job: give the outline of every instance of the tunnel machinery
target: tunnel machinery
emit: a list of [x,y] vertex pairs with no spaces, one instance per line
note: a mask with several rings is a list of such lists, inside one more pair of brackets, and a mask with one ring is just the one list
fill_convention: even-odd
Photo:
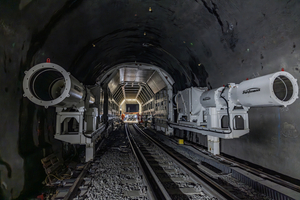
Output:
[[[155,130],[163,132],[167,135],[173,135],[174,129],[189,131],[207,136],[208,146],[209,151],[214,154],[220,154],[220,138],[227,139],[238,138],[248,133],[251,127],[249,123],[248,110],[253,107],[288,106],[295,102],[298,97],[298,86],[297,81],[290,73],[282,71],[248,80],[243,81],[239,84],[231,83],[215,89],[211,89],[200,87],[191,87],[173,94],[173,87],[174,81],[168,73],[156,66],[142,63],[125,63],[116,66],[99,78],[97,84],[93,86],[84,85],[59,65],[52,63],[41,63],[26,71],[23,82],[24,96],[34,103],[46,108],[51,106],[56,107],[56,131],[55,138],[59,140],[73,144],[81,144],[86,146],[86,161],[93,159],[95,150],[94,146],[103,133],[108,134],[121,121],[122,107],[125,101],[132,101],[139,104],[141,116],[147,123],[151,117],[151,125]],[[175,110],[178,118],[174,119]]]
[[[99,111],[96,105],[99,104],[101,97],[100,87],[95,87],[90,90],[60,66],[53,63],[41,63],[33,67],[28,71],[26,71],[23,84],[24,92],[24,96],[30,99],[34,103],[47,108],[50,106],[56,107],[56,129],[55,138],[59,140],[73,144],[82,144],[86,145],[86,160],[92,159],[94,150],[93,143],[94,139],[90,134],[96,131],[103,131],[106,127],[97,123],[97,119],[100,115]],[[95,97],[91,92],[91,90],[100,90],[97,92],[93,92],[97,95]]]
[[182,91],[178,92],[175,98],[178,114],[178,118],[176,122],[170,122],[170,126],[178,129],[191,131],[196,133],[200,133],[207,136],[208,142],[208,150],[214,154],[220,154],[220,145],[219,138],[228,139],[238,138],[250,132],[248,112],[249,109],[255,107],[288,106],[295,102],[298,97],[298,86],[297,81],[289,72],[281,71],[249,80],[242,81],[240,84],[231,83],[215,89],[209,90],[206,88],[188,88]]

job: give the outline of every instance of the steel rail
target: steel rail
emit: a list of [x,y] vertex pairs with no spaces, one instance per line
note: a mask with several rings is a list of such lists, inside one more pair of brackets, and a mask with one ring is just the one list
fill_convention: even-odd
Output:
[[64,196],[63,200],[70,200],[74,198],[75,195],[76,197],[76,193],[78,189],[80,184],[85,176],[85,175],[87,172],[90,166],[91,162],[90,160],[85,166],[83,170],[81,172],[72,186],[69,190],[65,197]]
[[[288,188],[293,190],[297,192],[300,192],[300,186],[287,181],[279,178],[273,175],[271,175],[265,172],[258,169],[256,169],[240,162],[234,160],[223,156],[221,155],[215,155],[215,157],[220,161],[229,164],[229,165],[234,163],[235,167],[239,167],[239,168],[247,171],[252,173],[256,175],[264,178]],[[188,141],[185,141],[186,144],[196,149],[197,150],[202,151],[204,150]]]
[[200,183],[203,184],[203,188],[205,188],[210,193],[214,194],[215,192],[216,191],[224,197],[222,198],[229,199],[238,200],[239,198],[229,192],[219,184],[212,180],[204,174],[198,169],[187,163],[183,161],[176,155],[161,144],[155,140],[146,133],[143,131],[135,124],[134,126],[137,131],[138,131],[142,134],[152,142],[162,149],[169,155],[172,157],[178,162],[190,171],[192,172],[203,181]]
[[223,163],[225,160],[227,163],[231,163],[236,165],[235,167],[245,170],[254,174],[265,179],[276,183],[280,185],[288,188],[297,192],[300,192],[300,186],[289,182],[272,175],[249,166],[225,157],[219,155],[215,157],[219,157],[217,158],[222,159]]
[[[152,199],[163,200],[163,199],[167,200],[171,200],[171,198],[168,193],[165,189],[153,170],[140,150],[137,145],[132,136],[127,124],[125,124],[125,131],[132,150],[140,166],[146,180],[147,185],[150,187],[150,190],[147,190],[150,192],[150,196]],[[154,193],[154,188],[158,188],[159,190],[159,195]],[[147,175],[147,174],[151,174],[152,181],[150,183],[150,181]],[[148,171],[148,173],[145,172]],[[153,182],[154,180],[155,182],[155,183]]]

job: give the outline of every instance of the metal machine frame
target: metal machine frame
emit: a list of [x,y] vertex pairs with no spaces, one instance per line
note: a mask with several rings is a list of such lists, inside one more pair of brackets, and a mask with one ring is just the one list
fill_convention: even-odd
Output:
[[[56,132],[54,137],[59,140],[73,144],[81,144],[86,146],[86,155],[85,157],[86,161],[93,159],[95,150],[94,147],[94,140],[91,133],[102,131],[104,131],[102,125],[96,132],[97,126],[98,107],[92,106],[95,102],[95,96],[81,83],[60,66],[53,63],[42,63],[32,67],[30,70],[25,72],[25,76],[23,82],[24,97],[26,97],[35,104],[48,108],[50,106],[56,107]],[[68,132],[68,123],[73,117],[78,123],[78,131],[72,132],[73,133]]]
[[295,102],[298,97],[298,87],[297,80],[290,74],[287,72],[281,71],[275,73],[244,81],[239,84],[230,83],[225,86],[216,89],[210,90],[206,88],[199,88],[191,87],[177,93],[175,99],[177,106],[178,118],[177,123],[173,122],[169,122],[170,126],[182,130],[190,131],[208,136],[208,148],[211,153],[216,154],[220,154],[219,143],[219,138],[228,139],[238,138],[250,132],[249,125],[248,110],[253,107],[287,106]]

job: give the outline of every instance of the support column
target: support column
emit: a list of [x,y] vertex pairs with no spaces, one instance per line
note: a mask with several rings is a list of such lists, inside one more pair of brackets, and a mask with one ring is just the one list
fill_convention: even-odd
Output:
[[208,151],[214,155],[219,155],[220,153],[220,141],[218,137],[211,136],[207,135],[208,145]]
[[[174,114],[172,98],[173,96],[173,89],[170,85],[167,90],[168,102],[167,101],[168,105],[168,121],[173,122],[174,122]],[[174,135],[174,131],[172,127],[168,126],[167,125],[167,129],[166,133],[167,135],[172,136]]]
[[60,135],[61,133],[61,117],[60,112],[64,109],[60,108],[56,108],[56,114],[57,112],[56,119],[56,133],[54,134]]
[[108,86],[106,85],[104,87],[103,85],[104,97],[103,114],[103,119],[104,123],[107,123],[108,121]]
[[86,143],[86,148],[85,161],[87,162],[93,159],[94,157],[94,147],[93,143],[88,143],[87,145]]
[[60,123],[61,119],[61,114],[60,116],[57,112],[56,119],[56,133],[54,134],[60,135],[61,133],[61,121]]

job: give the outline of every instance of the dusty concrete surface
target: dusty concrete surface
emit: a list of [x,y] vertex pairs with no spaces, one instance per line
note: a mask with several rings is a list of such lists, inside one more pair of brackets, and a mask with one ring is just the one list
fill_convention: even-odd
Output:
[[[50,134],[53,123],[53,111],[43,111],[22,98],[22,80],[24,71],[37,63],[43,62],[48,58],[70,71],[76,78],[87,84],[93,84],[99,75],[118,63],[135,61],[154,64],[166,70],[176,80],[175,91],[191,86],[208,86],[217,87],[230,82],[239,82],[245,79],[263,75],[284,69],[299,79],[300,65],[299,40],[300,24],[300,2],[296,0],[265,0],[227,1],[215,0],[211,1],[205,0],[183,1],[185,0],[145,1],[119,0],[88,1],[78,0],[39,0],[24,0],[20,1],[0,1],[0,61],[1,121],[0,161],[1,181],[7,186],[2,186],[8,194],[17,197],[23,189],[31,186],[30,178],[35,169],[42,171],[38,165],[44,149],[61,151],[59,146],[51,146],[52,142],[45,142],[45,135]],[[299,167],[299,140],[298,133],[299,100],[287,109],[275,108],[262,109],[258,108],[250,110],[250,134],[235,140],[222,141],[222,152],[247,160],[300,180]],[[44,134],[38,134],[37,128],[40,115],[46,119],[45,125],[39,125]],[[35,163],[31,168],[26,163]],[[11,167],[11,177],[9,173]]]

